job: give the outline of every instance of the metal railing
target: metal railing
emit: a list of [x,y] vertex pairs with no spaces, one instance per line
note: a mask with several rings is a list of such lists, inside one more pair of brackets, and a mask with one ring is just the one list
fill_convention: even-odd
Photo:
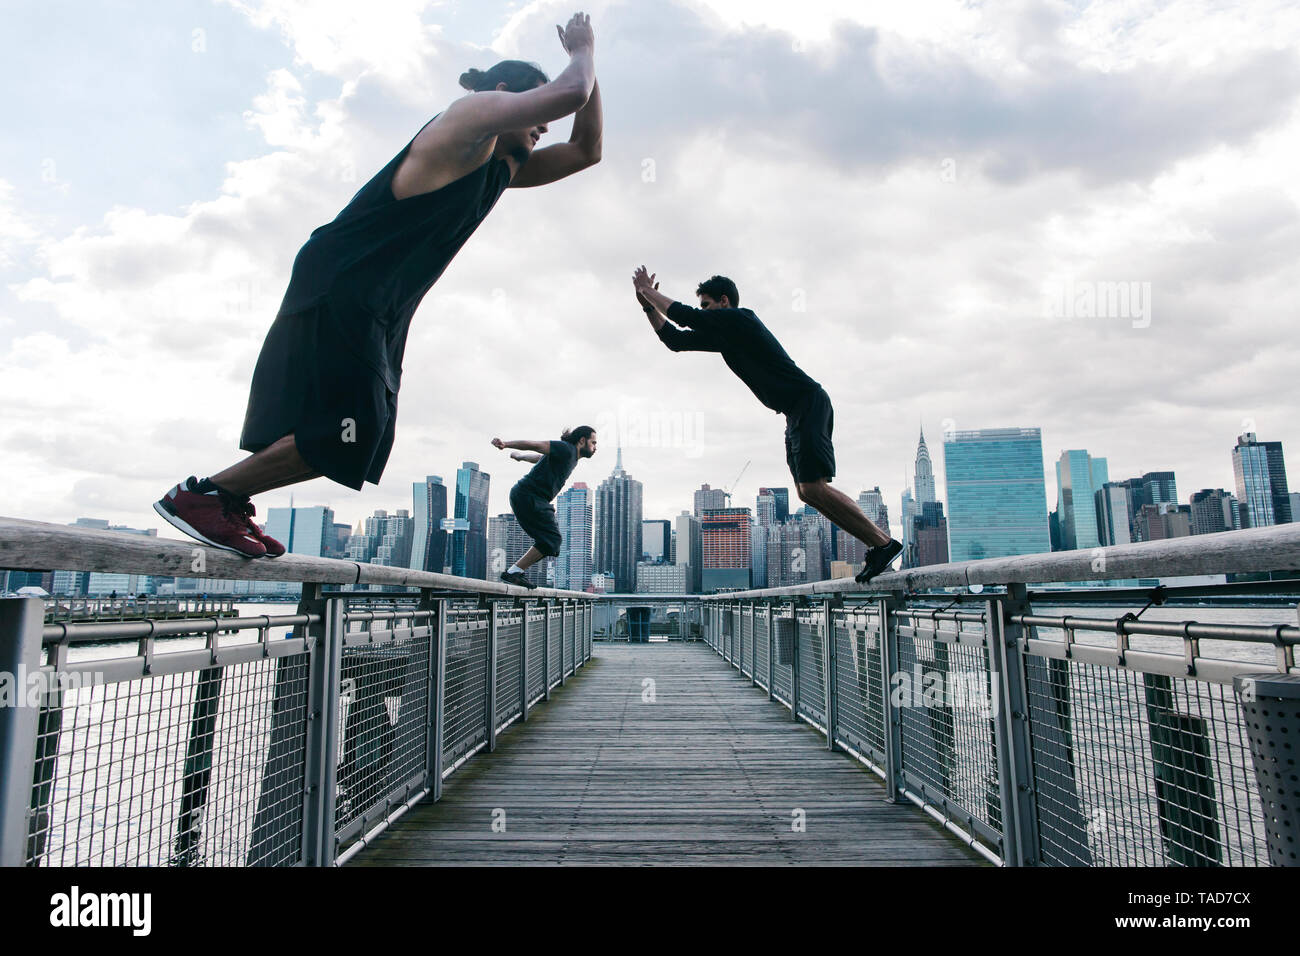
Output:
[[[724,659],[826,738],[827,746],[849,754],[883,778],[890,801],[911,800],[992,862],[1009,865],[1254,865],[1268,862],[1282,839],[1279,816],[1298,812],[1260,797],[1265,777],[1295,770],[1264,765],[1251,733],[1268,735],[1243,717],[1244,696],[1233,691],[1246,675],[1295,681],[1300,626],[1142,620],[1152,603],[1184,603],[1211,595],[1261,592],[1284,596],[1295,621],[1300,579],[1186,588],[1030,590],[1028,585],[1103,579],[1164,576],[1300,569],[1300,524],[1130,546],[947,565],[881,575],[867,589],[848,580],[706,597],[705,639]],[[1126,601],[1147,601],[1140,612],[1077,615],[1036,613],[1033,605],[1100,607]],[[1299,703],[1278,699],[1272,714]]]
[[[498,736],[591,658],[591,594],[537,589],[294,555],[252,562],[208,550],[205,571],[212,577],[302,581],[303,596],[295,614],[270,616],[47,623],[41,598],[0,599],[0,675],[19,696],[0,706],[0,864],[35,866],[327,865],[345,862],[419,800],[440,798],[443,782],[475,755],[495,748]],[[0,519],[0,566],[159,574],[165,567],[196,563],[191,546],[152,538],[148,551],[132,551],[132,536]],[[404,591],[325,590],[374,584],[403,587]]]

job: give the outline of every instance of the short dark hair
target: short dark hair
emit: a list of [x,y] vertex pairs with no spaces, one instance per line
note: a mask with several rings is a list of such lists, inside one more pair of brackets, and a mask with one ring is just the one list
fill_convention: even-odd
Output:
[[503,60],[486,71],[471,68],[460,76],[459,82],[462,87],[471,91],[494,90],[499,83],[506,83],[508,92],[524,92],[549,81],[547,76],[537,64],[518,60]]
[[595,434],[594,428],[588,425],[584,425],[570,430],[566,429],[561,436],[561,440],[568,442],[576,447],[576,446],[582,439],[587,438]]
[[696,295],[707,295],[715,301],[720,302],[723,296],[727,297],[732,307],[739,307],[739,295],[738,290],[734,282],[728,278],[720,275],[714,275],[697,286]]

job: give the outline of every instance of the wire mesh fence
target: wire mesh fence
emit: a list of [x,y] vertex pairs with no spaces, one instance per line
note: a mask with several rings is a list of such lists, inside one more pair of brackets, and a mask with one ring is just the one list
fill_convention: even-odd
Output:
[[837,695],[836,730],[837,738],[879,767],[884,767],[886,745],[884,719],[885,699],[885,676],[882,669],[883,651],[880,616],[860,608],[840,610],[834,613],[834,630],[836,645],[836,691]]
[[497,643],[495,717],[498,730],[522,711],[520,687],[524,657],[522,641],[524,608],[511,608],[497,610]]
[[[13,728],[29,726],[30,772],[28,796],[15,803],[5,793],[3,860],[33,866],[277,866],[328,863],[359,848],[396,813],[433,791],[434,774],[448,775],[487,739],[491,718],[499,728],[521,712],[525,693],[534,701],[545,695],[545,606],[535,602],[484,607],[432,600],[418,607],[407,597],[367,597],[365,610],[348,610],[348,598],[306,598],[297,615],[177,621],[42,623],[3,636],[8,647],[30,647],[41,691]],[[591,613],[575,603],[568,613],[569,668],[589,658]],[[557,666],[563,625],[559,606],[550,608]],[[497,614],[496,657],[492,662],[487,620]],[[489,713],[488,671],[495,671],[495,713]],[[434,720],[441,692],[442,720]],[[23,833],[21,846],[8,838]]]
[[[37,866],[239,866],[250,853],[296,862],[301,841],[301,799],[297,813],[278,804],[272,797],[281,790],[302,793],[306,726],[306,655],[298,655],[90,686],[54,695],[41,710],[26,863]],[[278,743],[288,743],[286,758],[272,762],[263,758]],[[277,696],[285,709],[272,712]]]
[[530,605],[526,612],[528,616],[527,651],[526,657],[528,681],[528,697],[530,706],[545,695],[547,676],[545,665],[546,649],[545,631],[547,615],[546,607],[539,605]]
[[[1161,653],[1129,651],[1122,635],[1113,654],[1084,654],[1064,638],[1054,644],[1030,624],[1042,619],[1010,614],[1007,596],[994,594],[980,611],[953,611],[924,596],[866,603],[718,600],[704,611],[705,641],[722,656],[742,651],[733,635],[751,635],[754,669],[761,678],[772,668],[772,696],[810,723],[830,726],[831,738],[881,775],[892,793],[928,807],[992,859],[1053,865],[1166,866],[1262,865],[1269,862],[1268,832],[1251,755],[1251,739],[1231,680],[1261,658],[1259,644],[1275,644],[1280,669],[1296,674],[1291,649],[1300,639],[1296,627],[1229,625],[1212,632],[1226,647],[1233,639],[1249,643],[1233,661],[1203,658],[1191,624],[1150,625],[1144,633],[1184,634],[1181,647]],[[1126,627],[1142,632],[1133,614],[1091,624],[1123,635]],[[830,644],[822,643],[829,609]],[[744,629],[753,614],[753,633]]]

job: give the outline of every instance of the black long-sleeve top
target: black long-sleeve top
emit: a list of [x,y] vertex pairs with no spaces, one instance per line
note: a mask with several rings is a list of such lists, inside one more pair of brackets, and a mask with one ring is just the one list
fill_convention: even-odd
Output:
[[[786,413],[798,406],[807,394],[822,387],[798,367],[774,336],[751,310],[743,308],[696,309],[674,301],[665,314],[670,319],[657,332],[658,337],[673,351],[704,351],[719,352],[726,363],[765,406],[779,413]],[[689,331],[677,328],[672,323],[687,327]]]

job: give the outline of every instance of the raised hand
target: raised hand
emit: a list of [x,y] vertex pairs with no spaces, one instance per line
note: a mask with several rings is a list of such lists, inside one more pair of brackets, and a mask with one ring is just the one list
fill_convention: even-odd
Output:
[[594,52],[594,34],[590,25],[590,17],[579,12],[574,14],[563,29],[557,24],[557,31],[562,45],[566,52],[571,55],[582,50]]
[[649,274],[645,266],[643,265],[638,267],[633,276],[634,287],[638,293],[653,288],[657,288],[657,284],[655,280],[655,275]]
[[505,448],[505,443],[501,439],[497,438],[493,438],[490,443],[496,448],[500,450]]

